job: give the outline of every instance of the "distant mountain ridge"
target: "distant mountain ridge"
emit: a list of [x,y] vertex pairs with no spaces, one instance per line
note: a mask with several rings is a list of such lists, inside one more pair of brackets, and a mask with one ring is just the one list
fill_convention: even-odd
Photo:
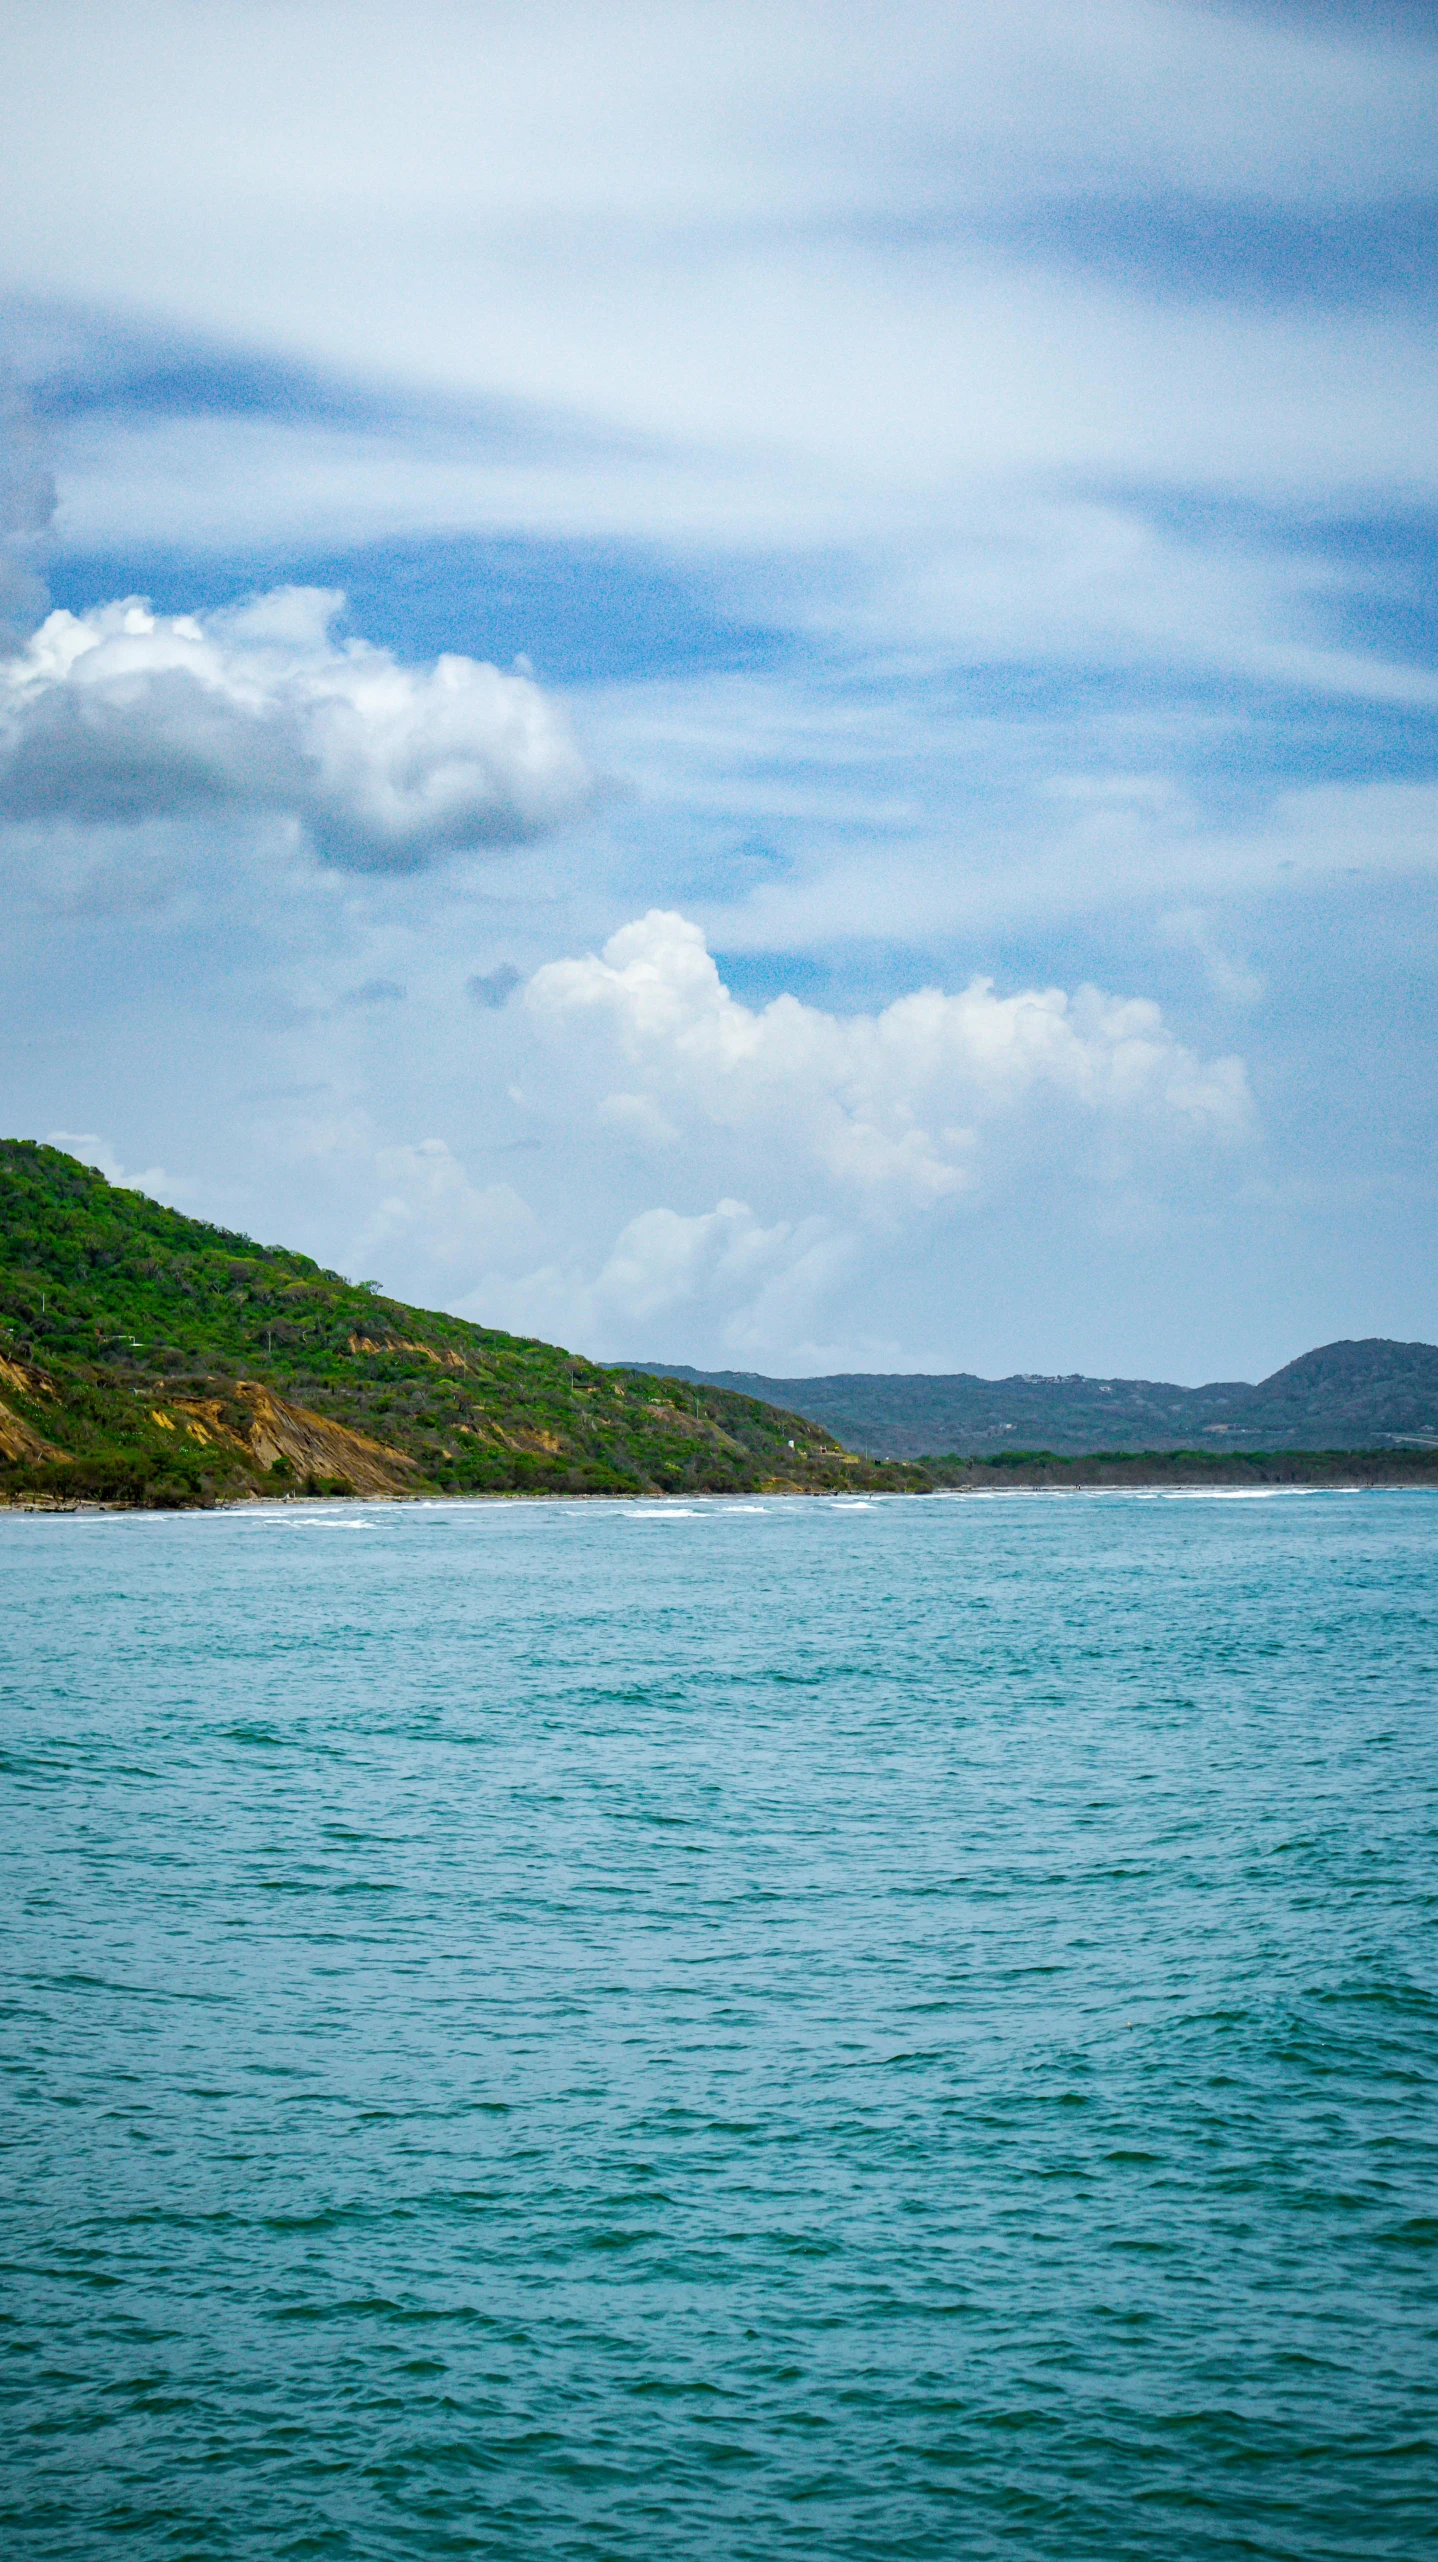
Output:
[[622,1367],[741,1392],[803,1415],[867,1456],[912,1459],[952,1454],[988,1456],[1015,1449],[1041,1449],[1068,1456],[1104,1451],[1438,1448],[1438,1346],[1370,1338],[1324,1345],[1292,1361],[1260,1383],[1218,1382],[1194,1388],[1149,1380],[1020,1374],[992,1381],[973,1374],[841,1374],[812,1378],[784,1378],[636,1360]]

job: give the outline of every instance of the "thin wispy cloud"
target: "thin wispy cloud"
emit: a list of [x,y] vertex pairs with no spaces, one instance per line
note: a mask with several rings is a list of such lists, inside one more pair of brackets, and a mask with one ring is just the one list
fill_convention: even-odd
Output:
[[9,367],[0,359],[0,648],[15,642],[43,609],[45,591],[39,572],[42,543],[53,518],[57,494],[45,444],[27,396]]

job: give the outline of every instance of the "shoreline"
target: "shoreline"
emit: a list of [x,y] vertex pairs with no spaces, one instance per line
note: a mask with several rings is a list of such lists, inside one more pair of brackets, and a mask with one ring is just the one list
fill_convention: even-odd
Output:
[[185,1519],[294,1513],[347,1515],[376,1510],[467,1509],[513,1505],[606,1505],[627,1510],[804,1502],[848,1509],[916,1502],[1052,1498],[1073,1499],[1113,1496],[1233,1499],[1287,1495],[1438,1493],[1437,1474],[1411,1477],[1336,1475],[1319,1479],[1288,1477],[1244,1482],[1162,1476],[1068,1483],[1020,1478],[1001,1484],[938,1484],[921,1488],[869,1489],[861,1493],[791,1487],[730,1491],[713,1489],[669,1492],[512,1491],[402,1495],[241,1497],[219,1499],[209,1504],[153,1505],[0,1496],[0,1518],[89,1519],[112,1518]]

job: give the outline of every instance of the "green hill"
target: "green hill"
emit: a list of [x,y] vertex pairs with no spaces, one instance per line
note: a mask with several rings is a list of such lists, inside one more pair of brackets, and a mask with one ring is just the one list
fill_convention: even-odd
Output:
[[967,1457],[886,1463],[848,1453],[826,1424],[734,1385],[600,1366],[546,1344],[407,1306],[286,1250],[267,1247],[160,1206],[48,1146],[0,1140],[0,1503],[106,1502],[169,1506],[295,1494],[592,1494],[1034,1488],[1145,1484],[1438,1482],[1438,1455],[1431,1448],[1343,1451],[1168,1449],[1059,1455],[1038,1439]]
[[800,1490],[922,1483],[921,1472],[853,1459],[825,1429],[748,1395],[607,1370],[552,1346],[410,1307],[281,1248],[269,1248],[158,1205],[49,1146],[0,1140],[0,1497],[187,1505],[259,1493],[566,1493]]

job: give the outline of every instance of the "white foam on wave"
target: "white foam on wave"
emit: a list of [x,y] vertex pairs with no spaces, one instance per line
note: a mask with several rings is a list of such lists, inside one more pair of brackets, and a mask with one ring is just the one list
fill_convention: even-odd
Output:
[[292,1529],[305,1527],[324,1528],[347,1532],[369,1532],[374,1525],[362,1519],[328,1517],[316,1514],[306,1515],[301,1514],[290,1517],[282,1526]]

